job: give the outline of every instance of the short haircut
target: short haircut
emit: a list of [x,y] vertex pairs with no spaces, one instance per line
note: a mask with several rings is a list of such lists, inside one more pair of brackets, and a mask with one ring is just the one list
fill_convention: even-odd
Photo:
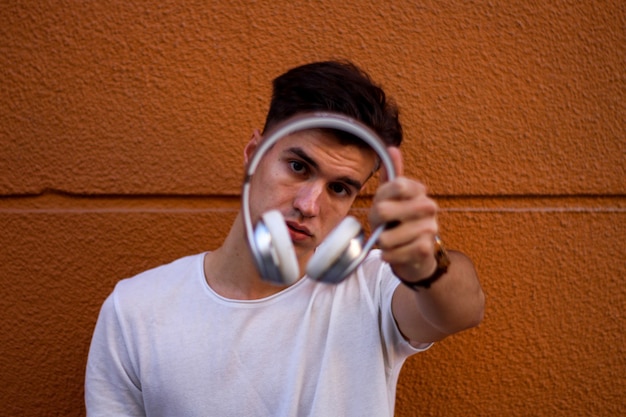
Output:
[[389,146],[399,146],[402,140],[402,127],[399,121],[399,112],[397,106],[385,93],[381,87],[373,82],[368,74],[352,63],[345,61],[325,61],[311,63],[293,68],[274,79],[272,98],[263,131],[267,131],[277,124],[296,114],[319,111],[339,113],[357,120],[366,125],[379,135],[384,143]]

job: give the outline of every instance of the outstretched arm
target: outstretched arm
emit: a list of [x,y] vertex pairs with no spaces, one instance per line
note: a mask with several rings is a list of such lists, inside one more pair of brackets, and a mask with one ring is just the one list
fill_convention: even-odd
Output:
[[[435,237],[438,233],[437,212],[439,206],[426,194],[426,187],[419,182],[402,176],[403,170],[401,152],[396,148],[389,149],[399,176],[393,181],[387,182],[380,186],[375,196],[370,216],[370,223],[374,226],[384,222],[396,225],[383,232],[378,241],[384,261],[388,262],[396,276],[407,282],[416,282],[432,276],[438,266],[435,257]],[[428,288],[412,289],[405,285],[400,285],[395,291],[392,302],[393,313],[400,330],[406,338],[416,345],[440,340],[449,335],[477,325],[482,320],[484,309],[484,296],[474,267],[469,258],[460,252],[449,251],[450,263],[446,272]]]

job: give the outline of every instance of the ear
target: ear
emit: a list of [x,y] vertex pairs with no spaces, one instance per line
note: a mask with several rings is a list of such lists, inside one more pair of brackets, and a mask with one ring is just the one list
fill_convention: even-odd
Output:
[[252,136],[247,144],[244,149],[244,165],[247,166],[250,160],[256,151],[260,143],[262,138],[259,129],[254,129]]

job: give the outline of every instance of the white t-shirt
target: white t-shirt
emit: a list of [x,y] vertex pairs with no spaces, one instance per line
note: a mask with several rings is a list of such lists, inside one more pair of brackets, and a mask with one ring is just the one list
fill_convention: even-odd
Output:
[[402,364],[409,355],[418,351],[405,341],[399,332],[391,313],[391,296],[399,282],[393,275],[388,265],[382,262],[378,251],[372,251],[354,274],[339,285],[323,284],[306,278],[273,296],[257,300],[231,300],[220,296],[207,285],[203,270],[203,254],[187,257],[119,282],[102,307],[93,337],[86,372],[85,394],[88,416],[166,416],[177,417],[200,416],[257,416],[378,417],[393,416],[397,380]]

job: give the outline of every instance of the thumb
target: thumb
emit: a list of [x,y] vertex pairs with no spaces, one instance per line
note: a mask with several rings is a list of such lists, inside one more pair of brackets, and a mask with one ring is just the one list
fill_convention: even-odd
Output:
[[[387,150],[396,172],[395,173],[397,177],[402,176],[403,174],[403,160],[401,152],[398,147],[391,146],[386,148]],[[388,176],[387,171],[384,166],[381,175],[381,182],[385,182],[389,180]]]

